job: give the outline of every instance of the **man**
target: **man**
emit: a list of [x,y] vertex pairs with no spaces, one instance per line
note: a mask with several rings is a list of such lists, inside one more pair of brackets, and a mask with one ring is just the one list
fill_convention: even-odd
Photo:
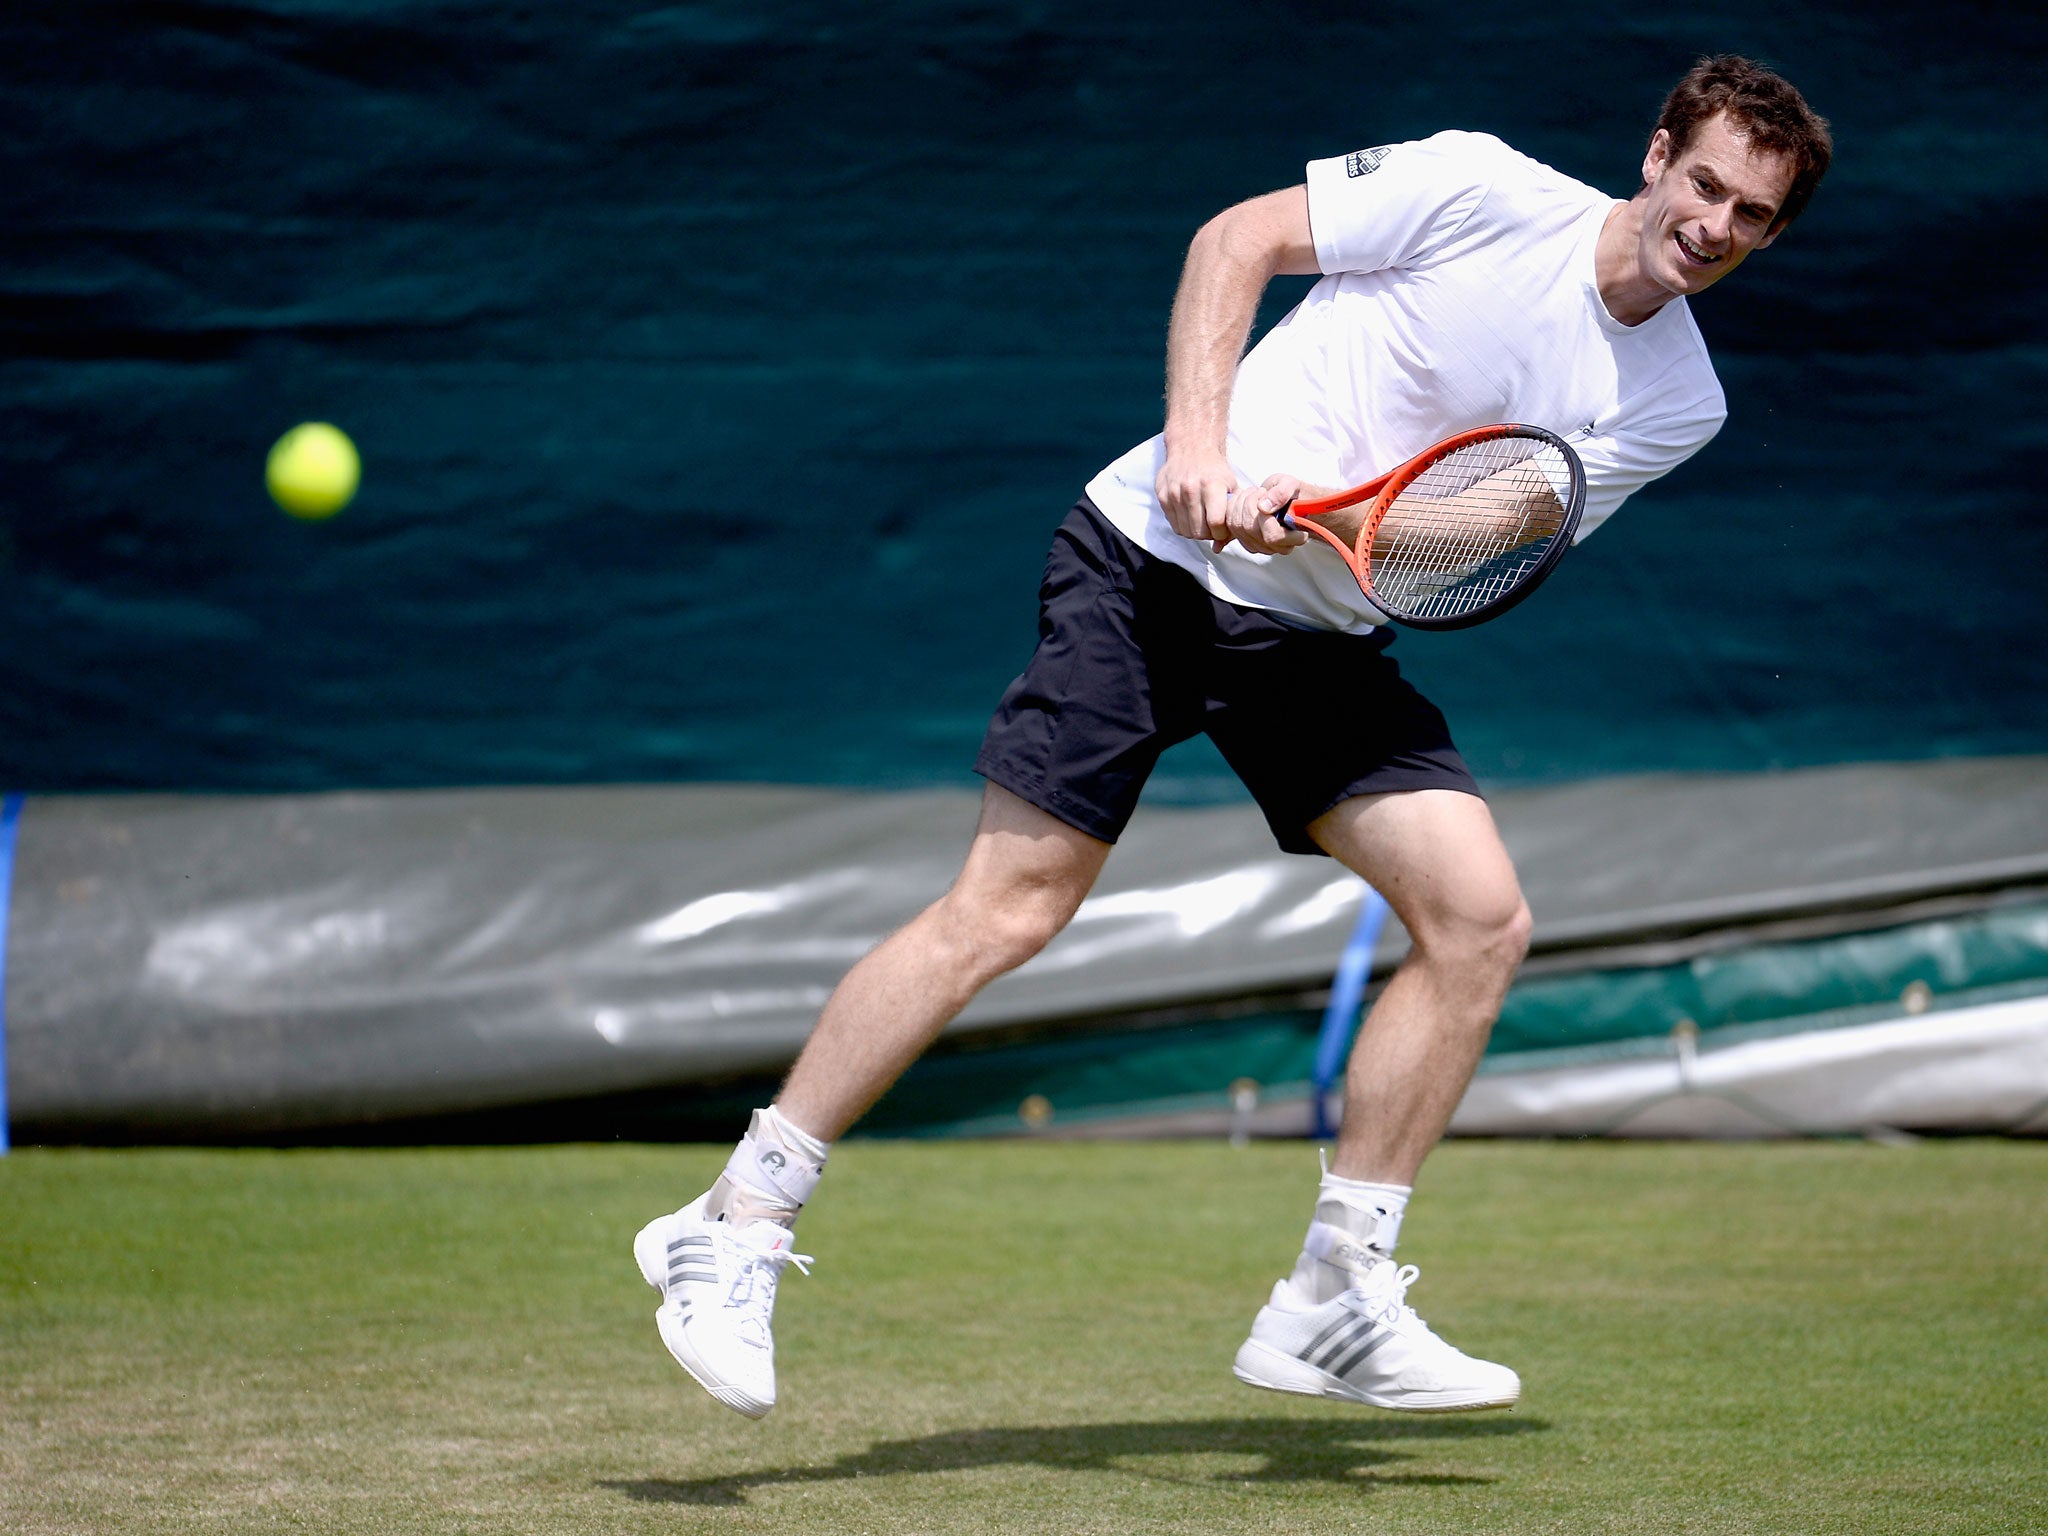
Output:
[[[1488,811],[1437,710],[1403,681],[1343,561],[1278,520],[1295,494],[1365,481],[1453,431],[1497,421],[1530,421],[1572,439],[1589,476],[1583,532],[1707,442],[1725,407],[1686,303],[1775,239],[1809,201],[1832,154],[1826,126],[1783,79],[1743,58],[1703,59],[1667,99],[1633,199],[1620,204],[1482,135],[1451,133],[1310,164],[1306,183],[1226,210],[1194,238],[1171,314],[1165,431],[1105,468],[1058,532],[1045,578],[1038,652],[1002,700],[976,765],[988,782],[978,830],[954,888],[854,967],[833,994],[780,1095],[754,1122],[710,1192],[639,1233],[635,1258],[663,1298],[657,1324],[674,1357],[721,1402],[754,1417],[773,1407],[772,1303],[796,1216],[817,1185],[829,1149],[986,983],[1038,953],[1088,894],[1162,747],[1205,729],[1250,788],[1285,850],[1333,855],[1387,897],[1413,944],[1361,1029],[1347,1071],[1343,1126],[1298,1260],[1258,1313],[1234,1369],[1247,1384],[1416,1411],[1512,1406],[1520,1392],[1515,1372],[1444,1344],[1404,1301],[1416,1271],[1391,1258],[1413,1181],[1465,1089],[1526,943],[1531,921]],[[1276,272],[1325,275],[1289,317],[1239,360],[1263,288]],[[1347,708],[1324,702],[1341,677]]]

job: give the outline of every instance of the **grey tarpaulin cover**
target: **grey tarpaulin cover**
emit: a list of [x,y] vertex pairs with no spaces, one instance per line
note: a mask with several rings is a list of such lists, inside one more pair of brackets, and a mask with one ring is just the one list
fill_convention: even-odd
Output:
[[[164,1134],[280,1130],[552,1100],[770,1070],[794,1055],[832,984],[851,962],[945,887],[974,824],[972,793],[878,794],[741,785],[230,797],[31,797],[20,825],[5,987],[12,1114],[25,1127],[118,1124]],[[1510,792],[1494,801],[1537,919],[1535,960],[1564,963],[1577,946],[1679,946],[1714,928],[2048,880],[2048,760],[2010,757],[1821,769],[1771,775],[1624,778]],[[989,989],[954,1027],[965,1032],[1323,984],[1356,912],[1360,885],[1331,861],[1278,854],[1255,810],[1144,810],[1069,930],[1042,956]],[[1406,945],[1397,929],[1382,937],[1383,965]]]

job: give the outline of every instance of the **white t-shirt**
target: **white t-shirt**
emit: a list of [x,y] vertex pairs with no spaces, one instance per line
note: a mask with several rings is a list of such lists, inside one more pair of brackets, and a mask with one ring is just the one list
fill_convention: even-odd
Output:
[[[1580,538],[1605,521],[1631,492],[1675,467],[1711,439],[1725,417],[1725,401],[1685,301],[1676,298],[1633,328],[1614,320],[1597,292],[1594,247],[1615,200],[1482,134],[1448,132],[1308,165],[1306,192],[1322,281],[1239,363],[1229,416],[1227,459],[1246,485],[1284,471],[1317,486],[1342,487],[1369,481],[1453,432],[1497,422],[1538,424],[1572,441],[1589,482]],[[1172,532],[1153,489],[1164,458],[1163,437],[1153,437],[1109,465],[1087,486],[1088,495],[1118,529],[1149,552],[1193,572],[1216,596],[1332,630],[1364,631],[1376,621],[1342,558],[1318,540],[1284,555],[1255,555],[1234,544],[1219,552]]]

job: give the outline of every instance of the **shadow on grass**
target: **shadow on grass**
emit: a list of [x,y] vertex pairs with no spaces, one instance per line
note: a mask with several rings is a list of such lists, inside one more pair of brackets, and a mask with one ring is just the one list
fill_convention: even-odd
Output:
[[641,1502],[698,1505],[743,1505],[750,1490],[903,1473],[941,1472],[1004,1465],[1034,1465],[1056,1471],[1133,1471],[1121,1459],[1224,1454],[1264,1458],[1256,1469],[1175,1476],[1150,1465],[1142,1470],[1148,1478],[1215,1484],[1328,1482],[1357,1489],[1378,1485],[1445,1486],[1491,1483],[1492,1478],[1449,1473],[1405,1473],[1394,1468],[1413,1454],[1397,1448],[1404,1443],[1482,1440],[1542,1431],[1548,1427],[1540,1418],[1430,1418],[1376,1422],[1257,1418],[957,1430],[913,1439],[882,1442],[824,1465],[773,1468],[695,1479],[603,1479],[596,1484]]

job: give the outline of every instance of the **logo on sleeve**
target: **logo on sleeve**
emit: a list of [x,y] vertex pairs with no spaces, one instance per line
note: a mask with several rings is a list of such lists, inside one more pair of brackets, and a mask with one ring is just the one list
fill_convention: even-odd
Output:
[[1346,167],[1348,178],[1362,177],[1375,171],[1392,151],[1392,146],[1382,146],[1353,152],[1346,157]]

